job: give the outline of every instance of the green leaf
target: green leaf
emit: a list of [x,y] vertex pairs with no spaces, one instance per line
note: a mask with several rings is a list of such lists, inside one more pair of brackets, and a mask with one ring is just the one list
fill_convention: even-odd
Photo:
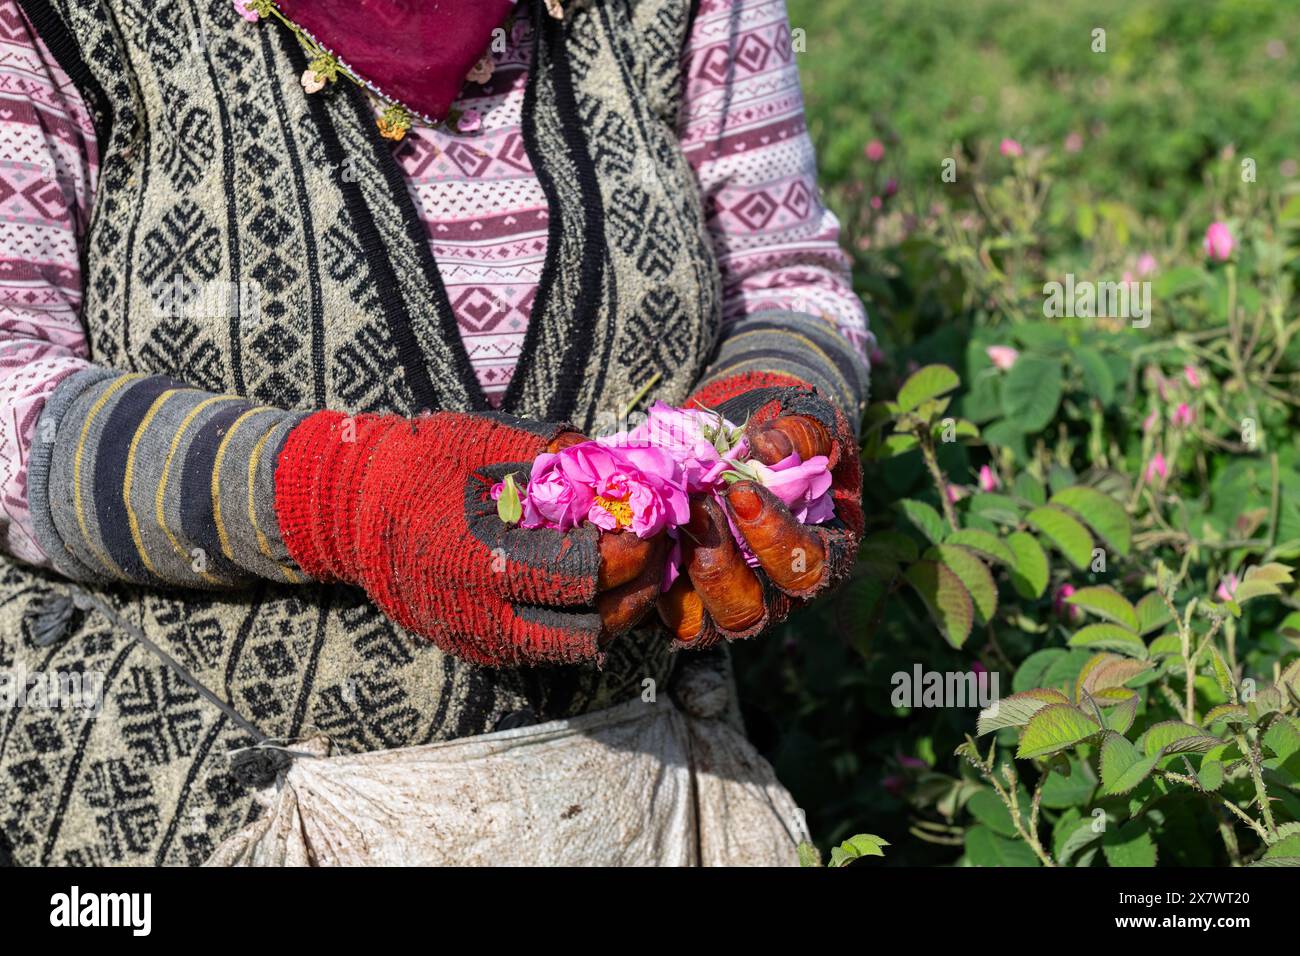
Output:
[[1189,266],[1178,266],[1161,273],[1153,283],[1152,294],[1162,300],[1174,297],[1186,292],[1202,289],[1207,281],[1207,275],[1202,268]]
[[1191,752],[1204,753],[1224,743],[1217,738],[1206,734],[1204,730],[1191,724],[1175,720],[1171,720],[1153,724],[1139,739],[1138,744],[1146,756],[1166,756],[1170,754]]
[[1002,387],[1002,410],[1005,417],[1023,431],[1029,433],[1041,431],[1054,419],[1062,396],[1063,380],[1061,363],[1057,360],[1029,354],[1021,356],[1005,376]]
[[1109,689],[1123,687],[1127,681],[1151,668],[1151,663],[1108,653],[1101,653],[1091,658],[1081,669],[1076,680],[1075,693],[1076,702],[1083,702],[1086,694],[1094,697]]
[[1115,391],[1115,379],[1106,360],[1098,350],[1087,346],[1076,349],[1073,354],[1081,370],[1085,389],[1091,395],[1096,398],[1105,406],[1113,402]]
[[1173,619],[1165,602],[1158,593],[1152,592],[1140,599],[1136,607],[1139,622],[1137,631],[1144,636],[1170,623]]
[[904,413],[914,410],[923,403],[952,391],[959,387],[961,383],[958,374],[947,366],[935,364],[926,366],[918,370],[907,379],[899,390],[897,402],[899,412]]
[[857,834],[832,849],[829,867],[840,867],[866,856],[884,857],[884,853],[882,848],[891,844],[881,838],[871,834]]
[[1021,597],[1031,600],[1039,598],[1045,593],[1049,580],[1050,569],[1047,556],[1035,537],[1025,532],[1017,531],[1008,536],[1006,543],[1013,555],[1011,578],[1014,588]]
[[1282,594],[1281,585],[1293,583],[1291,571],[1287,566],[1276,563],[1271,563],[1251,567],[1245,573],[1233,594],[1233,598],[1238,605],[1257,597]]
[[1068,704],[1053,704],[1039,710],[1031,719],[1026,727],[1017,751],[1017,758],[1026,759],[1043,756],[1067,749],[1091,737],[1102,729],[1098,723],[1080,710]]
[[991,560],[995,560],[1012,567],[1015,563],[1015,557],[1010,548],[997,536],[986,531],[968,528],[955,531],[945,539],[945,544],[958,545],[974,551],[982,557]]
[[[992,789],[984,788],[973,794],[967,803],[966,808],[977,821],[1000,835],[1010,837],[1016,836],[1016,830],[1008,808]],[[1028,795],[1021,791],[1021,807],[1028,806]]]
[[1155,867],[1157,860],[1157,847],[1151,835],[1149,821],[1146,817],[1130,821],[1119,827],[1109,827],[1102,837],[1102,848],[1108,864],[1113,867]]
[[1263,858],[1267,860],[1274,860],[1280,858],[1289,858],[1296,859],[1296,864],[1288,864],[1293,865],[1300,864],[1300,835],[1300,834],[1292,834],[1280,840],[1268,848]]
[[1114,732],[1108,732],[1102,743],[1100,761],[1102,782],[1101,795],[1116,795],[1128,793],[1148,777],[1159,759],[1159,755],[1145,756],[1125,738]]
[[1067,775],[1057,771],[1051,772],[1043,788],[1042,805],[1047,808],[1060,809],[1085,805],[1090,801],[1097,782],[1088,764],[1072,756],[1065,758],[1072,771]]
[[1039,688],[1018,693],[999,699],[981,712],[977,721],[977,737],[1009,726],[1023,726],[1041,709],[1052,704],[1070,704],[1069,700],[1061,691],[1050,688]]
[[1133,634],[1135,640],[1139,622],[1137,612],[1131,603],[1113,588],[1108,585],[1083,587],[1077,590],[1067,598],[1067,603],[1080,607],[1096,615],[1116,623]]
[[974,605],[970,594],[957,575],[944,565],[931,561],[919,561],[911,566],[905,573],[904,577],[920,596],[936,625],[947,641],[954,647],[961,647],[969,635],[974,622]]
[[1131,547],[1131,525],[1127,514],[1122,504],[1114,498],[1093,488],[1082,486],[1073,486],[1061,490],[1052,496],[1051,503],[1067,509],[1086,523],[1111,547],[1121,555],[1128,555]]
[[1300,751],[1300,722],[1294,718],[1286,715],[1280,715],[1273,719],[1263,737],[1263,745],[1277,757],[1284,761]]
[[1153,659],[1168,656],[1180,656],[1182,651],[1181,638],[1177,632],[1173,632],[1161,636],[1152,641],[1148,648],[1149,656]]
[[1025,842],[1000,836],[987,827],[979,824],[966,831],[964,844],[966,856],[972,865],[979,867],[1033,867],[1041,865],[1034,853]]
[[1212,708],[1203,718],[1203,725],[1207,727],[1220,720],[1230,724],[1245,725],[1250,723],[1249,715],[1246,707],[1238,704],[1222,704]]
[[801,867],[818,867],[822,866],[820,854],[815,845],[809,842],[805,841],[799,844],[797,848],[797,853],[799,861]]
[[926,503],[911,499],[902,499],[897,503],[906,517],[932,544],[937,544],[943,541],[948,529],[943,519],[935,509]]
[[1072,635],[1068,642],[1070,646],[1114,651],[1144,660],[1147,656],[1147,647],[1135,633],[1117,625],[1109,623],[1100,623],[1087,626]]
[[522,509],[519,491],[515,483],[513,474],[509,474],[504,478],[502,491],[497,502],[497,511],[499,519],[509,525],[517,524],[522,516]]
[[970,500],[969,510],[971,514],[983,516],[1001,525],[1015,526],[1020,522],[1022,512],[1018,504],[1009,496],[992,493],[981,492],[973,495]]
[[1235,683],[1228,667],[1217,648],[1211,644],[1209,649],[1211,654],[1211,660],[1214,676],[1220,690],[1226,695],[1232,696],[1235,689]]
[[1136,717],[1139,696],[1136,691],[1126,688],[1110,688],[1100,692],[1092,698],[1092,702],[1101,708],[1100,713],[1104,727],[1119,734],[1126,734],[1133,724]]
[[1089,847],[1101,840],[1104,831],[1093,829],[1093,817],[1081,817],[1077,809],[1071,806],[1058,822],[1053,832],[1053,848],[1056,861],[1062,866],[1072,866],[1081,867],[1089,865],[1096,852],[1095,846],[1091,851],[1083,852]]
[[1087,569],[1092,557],[1093,540],[1088,531],[1074,518],[1068,513],[1054,506],[1037,507],[1025,517],[1029,524],[1044,534],[1059,551],[1078,569]]
[[980,623],[986,623],[994,618],[997,608],[997,587],[990,571],[975,553],[957,545],[943,544],[929,550],[938,556],[941,562],[959,578],[970,594]]

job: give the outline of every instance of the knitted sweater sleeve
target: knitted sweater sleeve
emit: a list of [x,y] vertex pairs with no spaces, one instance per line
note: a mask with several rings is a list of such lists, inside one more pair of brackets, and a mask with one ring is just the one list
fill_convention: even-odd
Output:
[[98,173],[98,154],[94,125],[79,94],[14,0],[0,0],[0,171],[0,550],[32,564],[49,566],[49,558],[37,540],[28,503],[27,484],[30,452],[46,400],[63,380],[89,366],[86,336],[80,321],[81,281],[78,241],[88,221]]
[[868,382],[867,351],[873,342],[862,303],[851,287],[848,259],[839,245],[839,221],[821,202],[817,185],[815,154],[805,123],[796,57],[784,0],[702,0],[686,48],[686,84],[679,135],[698,182],[723,277],[724,313],[719,349],[700,384],[700,393],[718,399],[749,386],[797,381],[816,387],[856,424],[866,398]]

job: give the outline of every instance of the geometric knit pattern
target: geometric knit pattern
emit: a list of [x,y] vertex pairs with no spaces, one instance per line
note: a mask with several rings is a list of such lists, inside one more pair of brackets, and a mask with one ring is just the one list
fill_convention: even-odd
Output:
[[[309,98],[297,83],[306,60],[283,30],[248,29],[227,0],[178,0],[161,7],[138,0],[23,0],[24,10],[85,97],[104,145],[96,212],[87,236],[84,315],[95,363],[291,411],[330,407],[343,411],[481,410],[489,407],[464,352],[448,297],[389,143],[378,136],[368,104],[344,83]],[[24,621],[58,585],[47,575],[7,562],[0,577],[0,659],[29,673],[91,669],[105,680],[102,712],[92,721],[75,712],[18,708],[0,717],[0,830],[18,863],[197,863],[255,811],[226,754],[250,738],[131,635],[136,628],[267,737],[294,738],[319,729],[343,752],[378,750],[485,733],[504,720],[552,719],[610,706],[640,694],[647,677],[666,689],[671,666],[664,635],[652,623],[612,642],[604,666],[486,669],[468,664],[389,622],[356,588],[260,581],[236,592],[85,586],[115,617],[94,610],[73,619],[63,640],[43,645]],[[562,23],[533,7],[534,55],[524,109],[527,146],[551,211],[547,258],[523,353],[501,407],[519,416],[589,427],[599,414],[627,407],[648,384],[667,402],[684,401],[713,352],[721,313],[721,283],[697,185],[675,137],[690,0],[641,0],[637,3],[576,5]]]

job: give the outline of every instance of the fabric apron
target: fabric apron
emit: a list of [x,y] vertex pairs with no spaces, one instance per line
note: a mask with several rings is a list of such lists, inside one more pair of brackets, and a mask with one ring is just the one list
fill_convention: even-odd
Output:
[[796,846],[808,838],[800,810],[764,758],[722,715],[717,683],[705,673],[674,693],[682,705],[665,695],[653,702],[638,700],[581,716],[424,746],[332,757],[322,736],[295,746],[298,754],[274,784],[257,794],[266,812],[218,847],[206,865],[285,866],[338,865],[541,865],[595,866],[798,865]]

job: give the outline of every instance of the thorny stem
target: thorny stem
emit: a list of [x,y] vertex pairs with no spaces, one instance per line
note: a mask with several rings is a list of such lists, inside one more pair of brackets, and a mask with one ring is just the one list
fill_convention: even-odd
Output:
[[[1270,837],[1267,831],[1257,822],[1228,799],[1220,794],[1212,794],[1207,791],[1201,790],[1209,797],[1219,800],[1221,804],[1244,822],[1266,842],[1270,842]],[[1159,771],[1166,779],[1186,785],[1198,790],[1198,782],[1193,778],[1171,771]]]
[[948,493],[947,483],[938,463],[933,441],[933,437],[926,428],[921,428],[916,431],[923,458],[938,491],[941,504],[945,518],[952,530],[958,530],[959,526],[953,504]]
[[1249,732],[1249,740],[1240,732],[1234,735],[1239,747],[1246,756],[1256,794],[1256,800],[1260,808],[1263,819],[1268,832],[1267,842],[1274,842],[1277,837],[1277,830],[1266,789],[1262,777],[1261,768],[1262,756],[1259,746],[1257,732],[1253,729]]

